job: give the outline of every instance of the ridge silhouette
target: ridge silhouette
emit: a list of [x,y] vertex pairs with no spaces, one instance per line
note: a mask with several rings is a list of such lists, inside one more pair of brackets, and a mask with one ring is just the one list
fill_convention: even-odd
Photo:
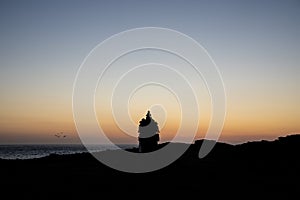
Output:
[[[2,173],[0,185],[2,194],[8,192],[10,198],[17,196],[23,197],[42,196],[46,195],[53,199],[57,197],[70,197],[71,193],[79,197],[87,198],[102,195],[129,194],[133,195],[140,191],[147,197],[155,196],[163,194],[169,195],[176,190],[176,195],[192,195],[197,198],[209,195],[213,197],[219,196],[223,199],[227,197],[250,198],[280,198],[285,199],[299,193],[300,184],[300,161],[299,157],[300,147],[300,135],[292,135],[284,137],[280,137],[273,141],[257,141],[234,145],[218,142],[210,153],[203,159],[198,159],[198,152],[203,140],[198,140],[191,144],[188,149],[178,160],[166,167],[155,172],[140,174],[133,174],[116,171],[101,163],[88,153],[84,153],[69,155],[52,155],[42,158],[27,160],[6,160],[0,159]],[[189,145],[182,143],[161,143],[159,147],[166,145]],[[109,154],[119,150],[108,150],[98,154]],[[49,190],[54,184],[56,188],[64,188],[64,190]],[[132,148],[127,151],[139,152],[139,148]],[[12,188],[14,192],[9,192]]]

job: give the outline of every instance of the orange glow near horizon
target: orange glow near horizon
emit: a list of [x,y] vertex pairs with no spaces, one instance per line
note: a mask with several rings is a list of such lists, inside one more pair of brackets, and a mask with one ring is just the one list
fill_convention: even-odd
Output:
[[[79,142],[75,126],[73,119],[71,106],[66,102],[59,105],[49,106],[30,104],[23,106],[12,107],[8,104],[2,107],[0,116],[1,122],[1,134],[2,142],[13,143],[21,143],[22,141],[31,142],[40,142],[45,143],[50,142],[57,142],[53,136],[57,132],[62,131],[68,133],[70,138],[67,142]],[[299,115],[299,107],[292,105],[284,105],[278,104],[275,109],[268,104],[264,104],[261,102],[256,102],[256,105],[244,106],[241,104],[234,104],[229,101],[227,109],[227,114],[222,134],[219,140],[233,143],[251,140],[268,139],[273,139],[279,136],[300,132]],[[101,126],[107,134],[107,136],[117,143],[137,143],[136,138],[125,135],[120,130],[114,122],[112,116],[102,112],[102,117]],[[180,123],[179,113],[174,111],[173,113],[169,113],[166,118],[164,127],[159,123],[161,134],[161,142],[165,142],[171,140],[175,135]],[[199,125],[198,133],[196,139],[204,138],[211,117],[207,109],[202,115]],[[140,107],[130,112],[132,120],[136,123],[133,135],[137,135],[137,131],[138,121],[145,116],[147,108]],[[160,122],[165,121],[158,116],[155,116],[156,112],[152,113],[153,118]]]
[[[70,137],[69,141],[75,142],[79,142],[73,118],[71,106],[67,101],[59,105],[45,106],[44,104],[38,105],[34,104],[20,105],[13,107],[8,103],[2,104],[0,117],[1,121],[1,133],[2,142],[9,142],[21,143],[22,140],[27,141],[47,143],[56,142],[53,134],[62,131],[68,133]],[[277,103],[274,110],[274,102],[270,103],[256,102],[247,106],[240,104],[236,104],[228,101],[227,114],[222,134],[219,140],[233,143],[246,141],[248,140],[273,139],[279,136],[300,132],[299,115],[299,107],[292,104],[287,105],[288,102],[283,105]],[[171,140],[175,135],[179,127],[180,117],[180,112],[174,108],[171,113],[168,113],[166,119],[161,119],[156,114],[161,112],[152,113],[153,118],[159,122],[161,134],[161,142],[165,142]],[[101,126],[109,138],[119,143],[137,143],[136,138],[125,135],[115,124],[111,114],[102,113]],[[207,130],[210,118],[209,108],[201,112],[198,133],[195,139],[203,138]],[[147,108],[142,106],[134,109],[130,113],[135,126],[132,135],[137,135],[137,131],[138,121],[146,114]],[[161,128],[163,121],[165,120],[165,126]]]

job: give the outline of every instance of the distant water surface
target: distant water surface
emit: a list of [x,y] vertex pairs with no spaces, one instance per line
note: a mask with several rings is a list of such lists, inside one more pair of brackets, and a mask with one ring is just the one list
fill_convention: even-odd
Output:
[[[78,144],[55,144],[31,145],[25,144],[27,145],[21,145],[17,144],[19,145],[0,145],[0,158],[3,159],[28,159],[39,158],[47,156],[51,154],[59,154],[57,155],[72,154],[79,153],[88,152],[86,148],[82,145]],[[89,149],[93,152],[118,149],[118,147],[111,145],[89,145]],[[121,145],[118,146],[123,149],[135,147],[135,145],[125,144]]]

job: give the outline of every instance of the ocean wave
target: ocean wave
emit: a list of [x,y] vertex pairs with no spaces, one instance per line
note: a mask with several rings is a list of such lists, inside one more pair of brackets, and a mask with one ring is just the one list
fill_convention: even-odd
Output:
[[[48,156],[51,154],[63,155],[68,154],[72,154],[88,152],[88,151],[85,147],[85,146],[78,144],[53,144],[47,145],[49,144],[37,145],[29,145],[25,144],[27,145],[0,145],[0,158],[3,159],[30,159],[39,158],[43,157]],[[130,145],[124,144],[126,145],[118,145],[118,147],[113,145],[89,145],[88,148],[90,152],[96,152],[108,150],[113,150],[121,148],[123,149],[132,147],[135,145]]]

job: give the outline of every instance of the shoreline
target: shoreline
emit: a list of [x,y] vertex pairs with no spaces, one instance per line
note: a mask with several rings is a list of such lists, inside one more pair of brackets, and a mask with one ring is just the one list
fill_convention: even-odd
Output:
[[[293,134],[295,135],[291,135],[281,136],[273,140],[265,140],[249,141],[242,143],[238,144],[234,144],[223,142],[217,142],[212,140],[208,140],[206,141],[216,142],[216,145],[225,145],[233,147],[237,147],[242,146],[258,144],[274,144],[279,143],[284,141],[287,142],[292,143],[292,140],[300,140],[300,134]],[[59,154],[55,153],[51,153],[48,155],[43,156],[34,158],[23,159],[19,158],[12,159],[8,158],[0,158],[0,160],[28,160],[46,158],[49,156],[64,156],[80,154],[88,154],[92,153],[88,151],[83,144],[33,144],[33,146],[57,146],[64,147],[64,145],[69,146],[79,146],[83,148],[82,151],[78,152],[60,153]],[[159,144],[159,148],[161,148],[166,145],[170,144],[177,145],[175,144],[182,145],[190,145],[191,147],[195,146],[199,147],[205,139],[199,139],[201,140],[197,140],[190,144],[187,143],[177,142],[174,143],[166,142]],[[116,144],[120,149],[135,153],[138,153],[138,144]],[[1,146],[31,146],[31,144],[2,144]],[[91,152],[94,153],[98,153],[113,150],[118,150],[116,149],[106,149],[100,150],[101,149]],[[109,144],[103,144],[99,145],[95,144],[90,145],[92,146],[97,147],[107,146],[105,145],[110,146]],[[125,146],[132,146],[128,148],[125,147]],[[123,149],[119,146],[124,146]]]
[[198,141],[191,145],[188,149],[178,160],[164,168],[152,172],[144,173],[131,173],[121,172],[108,167],[97,160],[89,153],[84,153],[68,155],[51,155],[43,158],[24,160],[0,160],[0,168],[2,172],[0,185],[4,192],[12,190],[24,191],[24,193],[8,193],[11,195],[39,196],[46,194],[54,198],[58,195],[69,197],[73,195],[83,197],[91,197],[98,194],[113,194],[120,192],[124,194],[136,195],[136,191],[141,191],[145,193],[150,190],[154,192],[148,195],[157,195],[156,191],[162,192],[163,194],[178,193],[186,195],[213,195],[230,196],[238,194],[256,197],[276,197],[280,196],[285,197],[296,193],[300,187],[300,156],[300,135],[293,135],[270,142],[266,141],[245,143],[245,144],[235,146],[223,143],[217,143],[211,152],[203,159],[198,159],[198,152],[201,145],[202,141]]

